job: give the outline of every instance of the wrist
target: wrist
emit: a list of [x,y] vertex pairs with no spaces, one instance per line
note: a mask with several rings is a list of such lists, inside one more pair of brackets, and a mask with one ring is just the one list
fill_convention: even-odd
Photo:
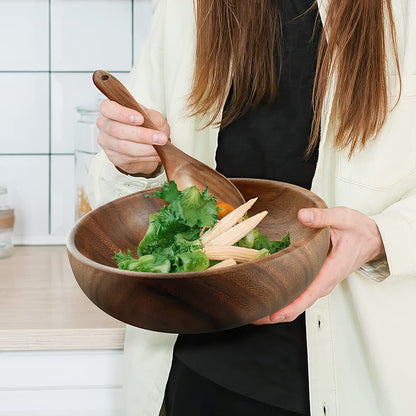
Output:
[[368,260],[370,261],[379,260],[385,257],[386,255],[384,244],[378,227],[375,221],[371,219],[372,225],[371,234],[373,238],[372,238],[374,242],[373,247],[374,247],[373,254],[372,258]]
[[163,170],[163,166],[161,162],[159,162],[156,168],[153,172],[146,174],[148,173],[131,173],[127,172],[116,166],[115,166],[118,171],[128,176],[137,177],[141,177],[147,179],[155,178],[161,174]]

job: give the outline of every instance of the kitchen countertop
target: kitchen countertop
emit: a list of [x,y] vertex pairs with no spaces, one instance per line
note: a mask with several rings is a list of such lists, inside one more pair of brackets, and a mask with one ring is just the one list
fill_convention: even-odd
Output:
[[73,275],[67,256],[65,246],[19,246],[14,248],[14,253],[10,258],[0,259],[0,351],[35,350],[123,349],[125,325],[104,313],[87,298],[79,287]]

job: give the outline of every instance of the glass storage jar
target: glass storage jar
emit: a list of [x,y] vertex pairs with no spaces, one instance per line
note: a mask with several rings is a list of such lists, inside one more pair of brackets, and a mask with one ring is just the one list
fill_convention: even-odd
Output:
[[12,255],[13,247],[13,240],[12,242],[14,224],[15,220],[14,210],[11,205],[8,196],[7,187],[3,185],[0,185],[0,258],[4,258],[8,257]]
[[97,140],[99,131],[96,125],[96,121],[99,115],[99,107],[102,97],[98,97],[96,104],[88,106],[82,106],[76,107],[79,117],[76,128],[75,141],[75,164],[76,208],[75,216],[77,220],[91,210],[91,207],[88,200],[85,189],[90,163],[95,154],[100,150]]

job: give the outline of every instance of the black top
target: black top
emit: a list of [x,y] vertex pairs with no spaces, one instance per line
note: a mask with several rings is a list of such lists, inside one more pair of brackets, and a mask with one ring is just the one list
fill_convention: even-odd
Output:
[[[320,21],[316,26],[317,8],[303,14],[313,4],[312,0],[281,0],[283,40],[280,81],[277,97],[271,105],[253,109],[220,131],[216,158],[218,171],[229,177],[243,177],[262,178],[289,182],[309,189],[316,165],[317,151],[307,160],[305,153],[311,126],[312,111],[311,104],[318,42],[321,30]],[[212,334],[180,335],[174,351],[175,357],[198,373],[231,390],[260,401],[303,414],[309,414],[305,319],[303,314],[292,323],[259,326],[251,325]]]

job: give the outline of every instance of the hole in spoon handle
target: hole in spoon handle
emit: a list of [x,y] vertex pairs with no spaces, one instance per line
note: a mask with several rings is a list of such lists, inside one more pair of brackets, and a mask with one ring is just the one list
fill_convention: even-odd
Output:
[[116,102],[121,105],[136,110],[143,116],[144,120],[143,127],[158,130],[152,121],[148,117],[145,110],[133,97],[119,80],[112,75],[102,70],[96,70],[93,75],[93,81],[97,88],[109,99]]

